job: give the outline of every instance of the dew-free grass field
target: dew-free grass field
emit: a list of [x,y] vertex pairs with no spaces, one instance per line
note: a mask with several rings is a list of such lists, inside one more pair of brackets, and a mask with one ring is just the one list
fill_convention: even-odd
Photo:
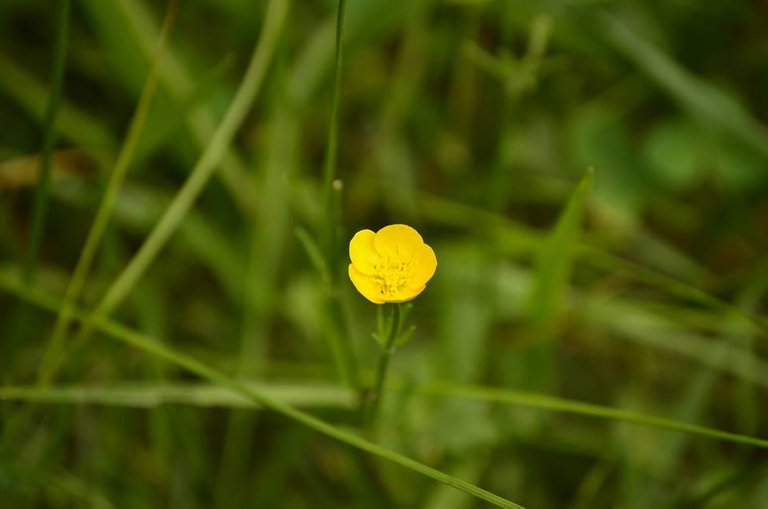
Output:
[[[482,508],[768,508],[768,53],[768,8],[763,2],[436,0],[195,0],[5,0],[0,3],[0,508]],[[402,328],[387,328],[396,304],[373,304],[357,292],[347,276],[349,241],[357,231],[391,224],[413,225],[436,254],[437,271],[421,295],[398,309]]]

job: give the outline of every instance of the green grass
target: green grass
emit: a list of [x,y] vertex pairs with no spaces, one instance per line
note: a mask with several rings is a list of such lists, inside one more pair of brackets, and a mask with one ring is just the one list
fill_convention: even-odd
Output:
[[[0,2],[0,465],[0,505],[17,508],[171,508],[310,507],[466,509],[484,507],[569,508],[762,508],[768,506],[766,399],[768,392],[768,238],[765,233],[768,186],[768,73],[762,39],[764,8],[754,3],[519,1],[216,1],[151,3],[141,0],[58,2],[55,10],[41,2]],[[385,335],[380,310],[356,293],[347,277],[347,242],[356,231],[394,223],[412,224],[437,254],[439,269],[406,317],[412,339],[384,357],[373,334]]]

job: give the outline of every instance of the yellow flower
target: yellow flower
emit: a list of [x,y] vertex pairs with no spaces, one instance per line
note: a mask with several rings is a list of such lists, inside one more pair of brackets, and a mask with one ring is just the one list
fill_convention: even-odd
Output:
[[432,278],[437,266],[436,256],[431,247],[426,244],[416,230],[406,225],[396,224],[384,227],[375,233],[370,230],[361,230],[350,240],[349,251],[351,262],[348,270],[350,278],[357,290],[370,301],[377,304],[383,304],[389,302],[404,302],[413,299],[423,291],[427,282]]

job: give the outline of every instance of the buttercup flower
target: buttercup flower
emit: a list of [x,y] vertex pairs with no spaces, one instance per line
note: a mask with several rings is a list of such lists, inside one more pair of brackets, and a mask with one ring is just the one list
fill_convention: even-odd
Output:
[[349,252],[351,263],[348,269],[350,279],[358,291],[371,302],[378,304],[409,301],[421,293],[436,270],[437,262],[435,254],[431,247],[425,244],[419,233],[410,226],[399,224],[385,226],[376,233],[367,229],[359,231],[350,241]]

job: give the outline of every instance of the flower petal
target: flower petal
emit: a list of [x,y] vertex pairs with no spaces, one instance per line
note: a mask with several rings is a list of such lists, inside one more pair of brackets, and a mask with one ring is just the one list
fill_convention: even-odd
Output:
[[404,302],[409,301],[413,299],[419,295],[427,286],[421,286],[420,288],[416,288],[404,287],[397,292],[393,295],[387,298],[387,302]]
[[374,283],[373,278],[358,271],[353,264],[350,264],[348,268],[349,277],[357,290],[368,300],[376,304],[383,304],[385,301],[381,298],[379,286]]
[[416,230],[409,226],[401,224],[396,224],[387,226],[381,229],[375,234],[374,241],[374,245],[377,252],[383,257],[404,262],[409,262],[416,248],[423,243],[423,239]]
[[374,246],[374,238],[376,234],[372,230],[365,229],[356,233],[350,242],[349,247],[349,253],[352,263],[359,272],[366,275],[371,275],[375,274],[375,266],[380,263],[380,257]]
[[434,274],[437,266],[437,260],[434,252],[430,246],[426,244],[422,244],[416,248],[411,261],[411,272],[409,276],[409,280],[408,287],[414,289],[424,287]]

